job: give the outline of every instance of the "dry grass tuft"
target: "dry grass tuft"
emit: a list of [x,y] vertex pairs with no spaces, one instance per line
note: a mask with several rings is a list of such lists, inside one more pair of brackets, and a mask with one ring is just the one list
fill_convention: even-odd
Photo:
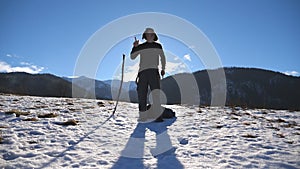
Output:
[[258,136],[257,135],[247,134],[246,135],[242,135],[242,137],[249,138],[257,138]]
[[285,138],[285,135],[282,133],[277,133],[276,136],[280,138]]
[[113,101],[108,101],[109,104],[112,105],[116,102]]
[[101,101],[100,101],[96,103],[98,104],[97,105],[100,107],[105,107],[105,102]]
[[29,144],[37,144],[39,142],[35,141],[28,141]]
[[199,104],[197,112],[200,113],[204,112],[200,109],[202,108]]
[[27,119],[23,119],[23,121],[38,121],[38,119],[36,118],[25,118]]
[[283,119],[280,118],[276,119],[268,119],[266,120],[272,123],[283,123],[287,122]]
[[38,115],[38,118],[54,118],[58,116],[58,114],[54,113],[49,113],[45,114],[42,114]]
[[2,135],[2,131],[0,129],[0,144],[2,144],[4,139]]
[[73,119],[68,120],[67,122],[63,122],[62,125],[77,125],[78,123],[79,122]]
[[55,124],[64,126],[68,126],[72,125],[73,126],[78,125],[78,121],[77,121],[73,119],[69,119],[68,121],[64,122],[56,122]]
[[26,116],[30,114],[30,112],[24,112],[16,109],[12,109],[12,110],[5,112],[5,114],[16,114],[16,117],[20,117],[21,115]]
[[66,104],[69,105],[74,105],[73,101],[71,100],[66,100]]
[[251,125],[251,122],[247,121],[246,121],[241,124],[246,125],[248,126]]
[[83,106],[82,109],[94,109],[96,107],[92,106]]

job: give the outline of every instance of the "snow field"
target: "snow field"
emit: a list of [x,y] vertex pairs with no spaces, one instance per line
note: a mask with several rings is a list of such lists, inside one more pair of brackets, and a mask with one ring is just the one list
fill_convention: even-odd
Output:
[[[88,99],[66,98],[49,98],[8,95],[0,95],[0,130],[2,140],[0,146],[0,168],[300,168],[300,112],[281,110],[277,110],[207,107],[171,105],[165,106],[176,111],[177,119],[169,119],[162,123],[137,124],[138,110],[137,104],[120,102],[115,117],[103,124],[114,108],[114,102]],[[78,121],[77,125],[62,126],[57,124],[71,119]],[[20,115],[5,113],[14,110],[21,112],[29,112],[29,115]],[[38,118],[43,115],[53,113],[59,116],[49,118]],[[23,121],[34,117],[38,121]]]

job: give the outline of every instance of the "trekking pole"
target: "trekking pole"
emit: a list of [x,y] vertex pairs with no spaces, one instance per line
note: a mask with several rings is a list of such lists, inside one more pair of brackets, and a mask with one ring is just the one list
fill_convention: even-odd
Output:
[[123,54],[122,68],[122,72],[120,86],[117,97],[116,104],[114,108],[113,112],[111,116],[114,116],[115,113],[118,105],[119,100],[121,93],[123,82],[124,74],[124,70],[125,58],[125,54]]
[[123,54],[122,69],[121,81],[120,86],[117,97],[116,104],[112,113],[107,119],[100,124],[98,128],[102,126],[103,125],[113,117],[116,111],[120,96],[123,82],[124,74],[124,70],[125,58],[125,54]]

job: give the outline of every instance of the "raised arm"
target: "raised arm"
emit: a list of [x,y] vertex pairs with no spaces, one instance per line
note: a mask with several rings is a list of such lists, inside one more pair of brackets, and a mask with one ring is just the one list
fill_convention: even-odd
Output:
[[139,54],[138,50],[139,40],[136,39],[136,37],[134,37],[135,39],[135,41],[134,41],[132,50],[130,56],[131,59],[135,59]]

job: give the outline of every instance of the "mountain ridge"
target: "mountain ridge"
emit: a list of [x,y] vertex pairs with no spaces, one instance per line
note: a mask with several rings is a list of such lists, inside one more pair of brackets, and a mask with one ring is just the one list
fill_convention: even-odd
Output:
[[[278,72],[257,68],[225,67],[224,71],[226,79],[226,106],[236,106],[254,108],[292,109],[300,110],[300,105],[297,100],[300,96],[300,77],[291,76]],[[78,97],[83,97],[92,98],[94,92],[97,99],[113,100],[117,93],[120,82],[119,80],[111,80],[101,81],[85,77],[72,78],[60,77],[49,74],[32,74],[17,72],[12,73],[0,73],[0,92],[3,93],[52,97],[72,97],[72,85],[76,90],[80,91]],[[212,100],[211,91],[211,86],[208,72],[217,71],[221,69],[212,69],[210,70],[201,70],[191,73],[183,73],[177,74],[164,78],[161,82],[162,88],[167,98],[168,104],[182,104],[180,92],[178,85],[175,79],[179,77],[186,81],[193,76],[199,88],[200,102],[191,104],[210,105]],[[121,97],[121,101],[137,102],[136,86],[135,82],[125,82],[123,86]],[[95,84],[95,88],[91,87],[91,84]],[[71,83],[75,81],[74,85]]]

